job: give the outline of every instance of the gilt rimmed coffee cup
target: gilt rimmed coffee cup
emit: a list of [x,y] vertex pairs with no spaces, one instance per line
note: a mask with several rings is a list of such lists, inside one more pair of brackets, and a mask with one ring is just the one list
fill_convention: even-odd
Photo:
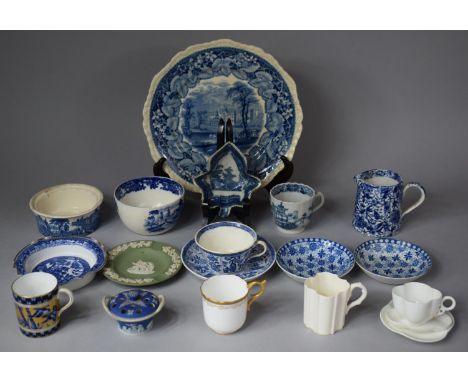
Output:
[[240,272],[247,261],[252,258],[265,255],[268,247],[266,243],[262,240],[258,240],[256,232],[250,227],[242,223],[226,221],[209,224],[201,228],[195,235],[195,242],[205,253],[214,272],[227,274]]
[[[411,282],[392,288],[392,298],[393,306],[400,316],[415,325],[421,325],[455,308],[456,302],[454,298],[450,296],[443,296],[440,291],[426,284],[417,282]],[[448,301],[449,305],[445,305]]]
[[[44,337],[56,332],[59,327],[62,313],[72,305],[74,300],[72,292],[65,288],[59,288],[57,278],[51,274],[43,272],[33,272],[22,276],[15,280],[11,287],[15,303],[17,319],[21,332],[28,337]],[[67,294],[69,301],[64,306],[60,307],[59,296],[60,293]]]
[[[296,234],[302,232],[310,222],[311,215],[322,207],[325,200],[324,195],[320,192],[315,191],[312,187],[299,183],[282,183],[273,187],[270,192],[270,202],[274,221],[280,231],[290,234]],[[318,204],[314,207],[315,200],[319,200]]]
[[[203,310],[205,322],[210,329],[219,334],[229,334],[237,331],[243,326],[246,320],[247,314],[251,307],[252,303],[264,293],[266,286],[266,280],[249,282],[249,284],[241,278],[235,275],[216,275],[204,281],[201,287],[201,292],[203,303]],[[250,291],[257,286],[261,289],[256,293],[250,296]]]

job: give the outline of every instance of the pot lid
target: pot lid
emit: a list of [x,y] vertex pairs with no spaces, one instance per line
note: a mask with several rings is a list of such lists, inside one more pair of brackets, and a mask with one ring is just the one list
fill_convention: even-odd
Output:
[[133,289],[124,291],[111,298],[108,304],[108,307],[111,313],[117,317],[125,319],[134,319],[143,318],[152,314],[155,312],[160,304],[158,297],[154,294],[148,291],[141,289]]

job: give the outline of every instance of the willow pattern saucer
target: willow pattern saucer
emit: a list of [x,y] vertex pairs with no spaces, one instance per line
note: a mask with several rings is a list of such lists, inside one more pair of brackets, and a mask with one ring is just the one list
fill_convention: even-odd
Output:
[[103,270],[104,276],[110,280],[122,285],[139,286],[153,285],[167,280],[174,276],[180,269],[182,264],[180,258],[180,254],[179,250],[168,244],[155,241],[141,240],[139,241],[133,241],[121,244],[108,251],[108,258],[106,266]]
[[[182,261],[186,269],[200,279],[205,280],[208,278],[217,274],[210,267],[204,251],[196,244],[194,238],[183,247],[181,255]],[[249,259],[241,272],[236,274],[247,282],[258,278],[265,274],[274,264],[276,257],[275,250],[271,243],[262,237],[258,237],[259,240],[263,240],[267,245],[268,249],[264,256]]]
[[271,55],[256,47],[225,39],[191,46],[176,55],[153,79],[143,111],[144,128],[153,160],[166,159],[164,170],[187,189],[196,192],[201,192],[193,180],[207,171],[209,158],[217,149],[217,131],[220,118],[231,119],[233,126],[233,142],[247,158],[250,174],[259,178],[265,187],[283,167],[281,155],[291,160],[302,129],[302,113],[294,81]]
[[416,326],[401,318],[394,308],[392,302],[390,302],[380,311],[380,318],[383,325],[391,331],[417,342],[430,343],[437,342],[443,340],[454,326],[455,322],[453,315],[448,311],[424,324]]

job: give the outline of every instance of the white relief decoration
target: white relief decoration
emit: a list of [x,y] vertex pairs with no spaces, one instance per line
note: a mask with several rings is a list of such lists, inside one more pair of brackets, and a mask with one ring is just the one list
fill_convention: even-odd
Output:
[[132,274],[141,274],[145,275],[154,273],[154,264],[150,262],[146,262],[141,259],[137,261],[132,263],[133,265],[127,269],[127,273],[128,272]]

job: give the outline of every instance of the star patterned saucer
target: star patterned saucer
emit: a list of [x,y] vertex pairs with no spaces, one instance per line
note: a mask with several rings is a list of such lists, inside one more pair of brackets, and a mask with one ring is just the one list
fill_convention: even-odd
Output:
[[351,251],[340,244],[330,240],[318,238],[302,238],[285,243],[277,252],[277,264],[288,276],[299,282],[303,282],[309,277],[311,277],[320,272],[329,272],[341,277],[350,272],[354,265],[355,259]]
[[406,320],[402,318],[394,308],[391,301],[380,311],[380,318],[383,325],[392,332],[399,334],[414,341],[426,343],[438,342],[444,339],[453,327],[455,323],[454,317],[450,312],[446,312],[424,324],[415,326],[410,323]]
[[[189,272],[190,272],[200,279],[205,280],[210,277],[218,274],[211,269],[205,256],[205,252],[196,244],[194,238],[183,247],[181,255],[182,262]],[[242,271],[236,274],[247,282],[258,278],[265,274],[275,263],[275,250],[271,243],[260,236],[258,240],[263,240],[267,244],[268,249],[264,256],[262,256],[248,260]]]

